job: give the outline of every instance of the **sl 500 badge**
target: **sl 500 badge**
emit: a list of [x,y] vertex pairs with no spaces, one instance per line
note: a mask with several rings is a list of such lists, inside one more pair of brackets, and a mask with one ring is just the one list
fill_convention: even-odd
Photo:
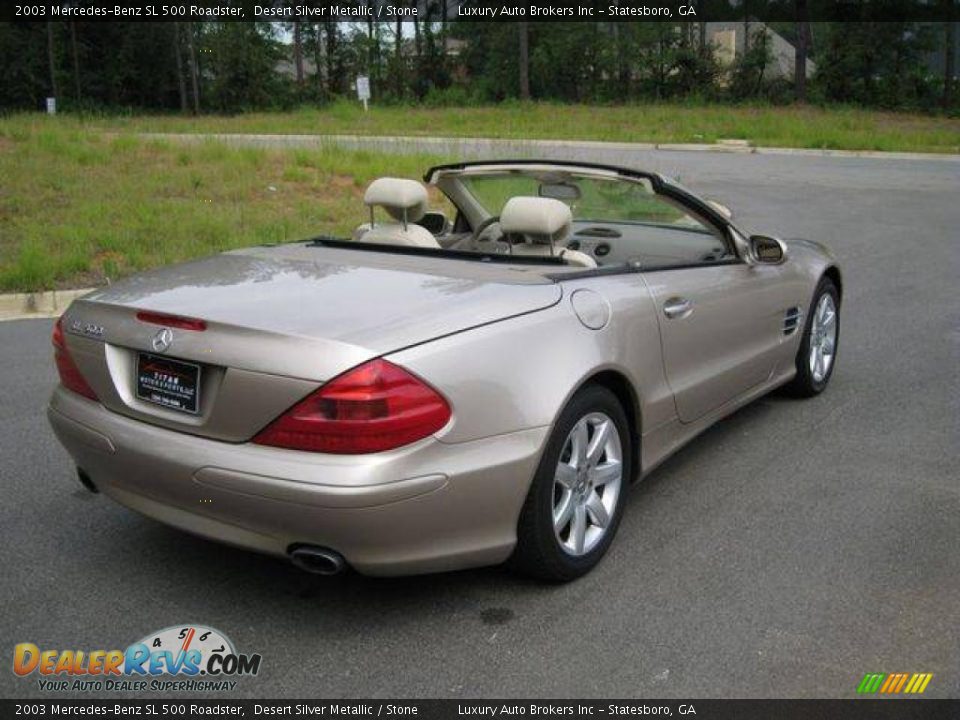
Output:
[[102,326],[92,323],[86,323],[77,319],[73,319],[69,327],[73,333],[95,338],[101,338],[104,333],[104,329]]

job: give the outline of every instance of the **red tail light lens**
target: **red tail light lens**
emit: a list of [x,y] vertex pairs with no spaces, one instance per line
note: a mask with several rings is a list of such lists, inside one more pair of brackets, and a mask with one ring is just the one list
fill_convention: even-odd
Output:
[[89,399],[97,401],[98,397],[83,377],[69,353],[66,347],[62,325],[62,316],[55,323],[52,336],[52,341],[55,351],[54,356],[61,383],[64,387]]
[[254,443],[299,450],[340,454],[372,453],[393,449],[422,439],[440,430],[449,421],[451,413],[448,403],[438,392],[407,371],[385,360],[377,359],[357,367],[334,379],[300,402],[268,426],[253,439]]

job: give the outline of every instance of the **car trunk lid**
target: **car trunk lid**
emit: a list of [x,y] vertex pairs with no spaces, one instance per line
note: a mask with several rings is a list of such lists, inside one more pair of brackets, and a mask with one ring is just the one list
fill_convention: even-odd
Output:
[[[445,335],[549,307],[561,299],[561,287],[528,268],[446,259],[294,245],[233,252],[137,275],[94,292],[73,304],[65,316],[67,343],[83,373],[108,409],[154,423],[230,441],[246,440],[277,415],[325,381],[369,359]],[[162,407],[138,397],[138,363],[141,352],[200,366],[197,413]],[[204,330],[183,329],[136,318],[139,311],[204,320]],[[169,345],[156,340],[167,329]]]

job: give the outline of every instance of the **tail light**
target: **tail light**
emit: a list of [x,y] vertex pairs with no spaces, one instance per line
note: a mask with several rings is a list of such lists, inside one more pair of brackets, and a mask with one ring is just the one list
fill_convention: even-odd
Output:
[[297,404],[253,438],[254,443],[299,450],[340,454],[372,453],[393,449],[416,441],[435,433],[447,424],[451,415],[448,403],[437,391],[407,371],[383,359],[376,359],[357,367],[334,379]]
[[98,400],[97,395],[84,378],[70,355],[65,343],[61,316],[55,323],[52,336],[52,342],[55,350],[54,356],[61,383],[66,388],[92,400]]

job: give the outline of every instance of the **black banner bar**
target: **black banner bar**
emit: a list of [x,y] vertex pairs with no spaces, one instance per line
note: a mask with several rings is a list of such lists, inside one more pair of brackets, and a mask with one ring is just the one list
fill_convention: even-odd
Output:
[[[351,0],[314,2],[309,0],[79,0],[68,1],[34,0],[4,0],[0,5],[0,21],[127,21],[150,22],[190,21],[277,22],[303,21],[384,22],[394,23],[398,20],[437,20],[436,0]],[[728,21],[749,19],[763,21],[793,21],[797,19],[797,0],[503,0],[446,0],[449,20],[485,22],[545,22]],[[958,19],[958,0],[807,0],[805,13],[808,21],[945,21]]]
[[482,719],[511,720],[522,718],[580,720],[612,717],[691,718],[706,720],[952,720],[960,716],[960,700],[890,699],[813,700],[554,700],[301,700],[54,700],[0,700],[0,718],[53,718],[72,717],[127,718],[135,716],[153,718],[321,718],[325,720],[332,718],[416,718],[420,720]]

